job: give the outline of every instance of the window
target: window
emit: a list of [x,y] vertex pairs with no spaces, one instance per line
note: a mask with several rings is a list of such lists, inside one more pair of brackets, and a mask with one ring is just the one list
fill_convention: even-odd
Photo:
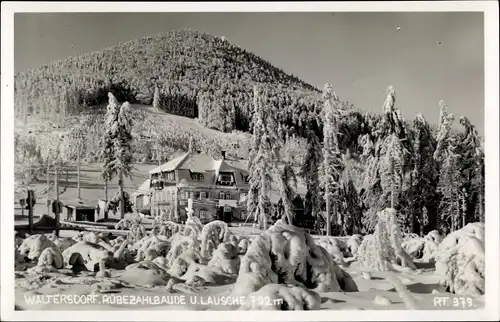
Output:
[[219,197],[219,199],[225,199],[225,193],[224,192],[220,192]]
[[200,192],[200,199],[207,199],[206,192]]
[[199,216],[200,220],[202,220],[206,219],[206,210],[202,209],[199,211]]
[[196,191],[198,192],[194,192],[194,199],[200,199],[200,192]]
[[232,176],[229,174],[221,174],[219,178],[220,178],[220,181],[225,182],[232,182]]
[[232,193],[228,192],[226,194],[226,199],[229,199],[227,200],[231,199],[231,194]]
[[246,174],[241,173],[242,181],[243,179],[244,183],[249,183],[249,175],[244,175]]
[[204,174],[202,173],[192,173],[192,180],[197,181],[204,181]]

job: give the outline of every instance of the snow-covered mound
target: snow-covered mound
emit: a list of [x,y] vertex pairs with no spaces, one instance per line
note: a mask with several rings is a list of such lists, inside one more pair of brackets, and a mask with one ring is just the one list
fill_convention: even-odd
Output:
[[397,223],[396,213],[395,209],[388,208],[378,213],[378,221],[373,235],[369,235],[365,237],[358,251],[358,261],[361,266],[376,271],[385,271],[389,270],[390,266],[395,264],[412,269],[416,269],[413,261],[401,245],[402,239],[400,229]]
[[[344,256],[341,246],[341,242],[337,238],[330,236],[318,236],[314,238],[315,244],[324,248],[333,258],[337,264],[341,265],[345,265]],[[348,247],[344,243],[344,249]]]
[[434,261],[437,254],[439,243],[441,242],[441,238],[440,234],[436,231],[432,231],[424,237],[418,237],[406,240],[402,244],[403,249],[414,259],[420,259],[424,261]]
[[130,284],[143,286],[164,285],[168,283],[170,276],[163,268],[151,261],[143,261],[138,263],[127,266],[125,272],[121,275],[120,275],[119,279]]
[[[299,287],[276,284],[268,284],[257,291],[250,294],[248,299],[259,299],[254,301],[248,300],[238,310],[318,310],[321,305],[321,298],[319,294],[313,291]],[[270,299],[268,300],[261,300],[263,299]]]
[[32,260],[39,258],[43,251],[47,248],[57,248],[57,246],[46,236],[42,234],[38,234],[27,237],[18,248],[20,256],[26,257]]
[[84,241],[80,241],[63,251],[62,254],[65,263],[70,264],[72,260],[70,260],[76,256],[80,255],[86,267],[89,271],[93,271],[97,270],[97,266],[101,260],[107,262],[113,258],[113,254],[106,249],[102,246],[94,243]]
[[225,222],[218,220],[209,223],[204,226],[200,236],[201,242],[201,253],[205,258],[209,258],[212,254],[212,251],[215,250],[220,243],[229,241],[230,235],[229,227]]
[[355,234],[348,238],[347,245],[348,250],[352,256],[356,256],[359,248],[363,240],[363,236],[358,234]]
[[461,229],[451,233],[439,244],[436,266],[436,272],[441,278],[441,284],[446,287],[448,291],[457,294],[466,294],[483,295],[485,291],[485,265],[484,242],[484,224],[480,223],[470,223]]
[[315,244],[313,238],[302,229],[278,222],[276,224],[255,238],[242,258],[238,276],[233,293],[240,295],[247,295],[258,290],[263,286],[270,283],[295,285],[324,292],[331,291],[357,291],[357,287],[350,275],[338,267],[329,253],[322,247]]

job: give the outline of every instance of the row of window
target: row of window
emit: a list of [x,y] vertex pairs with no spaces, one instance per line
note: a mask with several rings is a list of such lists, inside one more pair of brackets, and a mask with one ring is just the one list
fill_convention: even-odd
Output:
[[[188,199],[190,198],[196,200],[201,200],[210,198],[209,193],[200,191],[194,191],[188,192],[190,191],[185,191],[180,193],[180,199]],[[233,198],[231,192],[225,192],[221,191],[218,195],[218,199],[228,200],[232,200]],[[246,194],[242,194],[242,198],[244,195]]]

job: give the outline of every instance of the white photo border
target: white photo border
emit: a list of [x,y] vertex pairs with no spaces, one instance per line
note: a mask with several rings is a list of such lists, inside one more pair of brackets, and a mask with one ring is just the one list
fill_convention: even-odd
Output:
[[[434,320],[449,321],[498,320],[500,316],[499,309],[499,227],[499,74],[499,28],[498,7],[496,1],[428,1],[416,2],[380,1],[376,2],[157,2],[2,2],[1,7],[1,59],[1,222],[2,231],[1,238],[1,319],[11,321],[203,321],[351,321],[369,321],[374,319],[389,321],[407,320],[412,321]],[[14,125],[13,92],[14,70],[14,12],[241,12],[245,11],[258,12],[334,12],[349,11],[377,12],[468,11],[484,12],[485,40],[485,110],[486,224],[486,284],[485,308],[476,310],[420,310],[416,311],[404,310],[374,310],[297,311],[293,312],[273,311],[81,311],[14,311],[14,254],[12,250],[14,246],[12,206],[14,202],[14,150],[13,141]]]

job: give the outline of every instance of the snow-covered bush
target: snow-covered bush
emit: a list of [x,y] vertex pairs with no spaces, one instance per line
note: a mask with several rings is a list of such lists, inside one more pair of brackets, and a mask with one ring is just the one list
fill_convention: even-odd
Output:
[[276,224],[255,238],[242,258],[237,281],[233,292],[242,296],[258,290],[264,285],[269,283],[290,284],[320,291],[357,291],[357,287],[350,276],[336,265],[331,255],[323,248],[315,244],[313,238],[302,229],[278,222]]
[[19,247],[19,252],[21,256],[29,258],[31,260],[37,259],[42,253],[46,248],[56,248],[57,246],[43,234],[38,234],[27,237]]
[[353,234],[355,235],[350,236],[347,242],[347,247],[352,256],[356,256],[358,250],[363,240],[363,236],[358,234]]
[[178,233],[182,232],[184,227],[183,225],[170,221],[168,221],[161,224],[157,224],[152,227],[151,234],[154,235],[160,235],[165,236],[169,238]]
[[45,248],[38,259],[37,267],[38,266],[53,267],[57,269],[60,269],[64,267],[64,263],[63,258],[61,253],[57,247],[47,247],[49,248]]
[[[276,284],[269,284],[264,286],[257,291],[250,294],[244,304],[238,310],[318,310],[321,305],[321,298],[319,294],[313,291],[305,289],[301,287],[291,286]],[[252,301],[252,298],[257,300]],[[270,301],[264,300],[269,299]]]
[[81,257],[86,267],[89,271],[95,271],[98,265],[101,260],[110,261],[113,259],[113,253],[107,250],[107,249],[100,245],[84,241],[80,241],[63,251],[62,254],[65,263],[71,264],[72,257],[74,261],[74,254],[79,254]]
[[448,291],[457,294],[483,295],[485,291],[485,269],[484,236],[484,224],[480,223],[472,223],[459,230],[451,233],[444,239],[439,246],[437,253],[436,272],[441,278],[440,283],[447,288]]
[[[215,249],[220,243],[229,241],[230,232],[227,223],[217,220],[209,223],[204,226],[200,236],[201,242],[201,255],[206,258],[209,258],[212,254],[211,249],[209,248]],[[209,245],[212,244],[212,246]]]
[[375,228],[374,234],[365,237],[358,251],[358,261],[362,267],[368,268],[377,271],[385,271],[389,270],[389,265],[396,264],[412,269],[416,269],[412,259],[401,246],[402,239],[400,229],[397,223],[396,212],[393,208],[388,208],[378,213],[378,222]]
[[153,250],[157,253],[156,254],[165,256],[170,248],[170,243],[165,236],[159,235],[149,235],[151,236],[144,237],[140,240],[134,244],[135,249],[137,249],[136,261],[140,261],[145,259],[146,253]]
[[179,233],[171,237],[173,238],[169,239],[171,243],[171,247],[166,256],[166,260],[169,266],[173,265],[175,259],[187,249],[199,250],[199,241],[191,236],[185,236]]
[[327,251],[333,258],[337,264],[341,265],[345,265],[344,256],[343,252],[341,248],[339,240],[337,238],[330,236],[322,236],[314,238],[314,243],[315,241],[316,245],[320,246],[327,250]]
[[418,236],[412,239],[408,239],[401,244],[403,248],[412,258],[430,262],[431,261],[435,261],[435,257],[437,253],[438,247],[440,240],[440,234],[436,231],[432,231],[427,235],[423,238]]

